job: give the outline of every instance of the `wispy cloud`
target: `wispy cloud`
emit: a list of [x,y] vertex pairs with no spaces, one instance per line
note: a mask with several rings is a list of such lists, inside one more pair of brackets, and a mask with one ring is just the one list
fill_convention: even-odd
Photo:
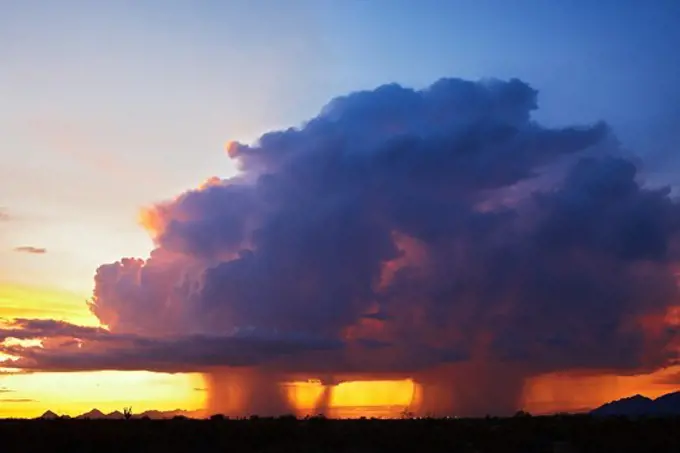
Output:
[[0,393],[10,393],[15,391],[6,387],[0,387]]
[[27,398],[7,398],[5,399],[0,399],[0,402],[11,403],[23,403],[36,402],[38,401],[33,399]]
[[29,246],[19,246],[21,247],[16,247],[14,250],[15,252],[33,254],[46,254],[48,249],[44,248]]
[[6,208],[0,207],[0,222],[4,222],[9,221],[12,219],[11,215],[7,212]]

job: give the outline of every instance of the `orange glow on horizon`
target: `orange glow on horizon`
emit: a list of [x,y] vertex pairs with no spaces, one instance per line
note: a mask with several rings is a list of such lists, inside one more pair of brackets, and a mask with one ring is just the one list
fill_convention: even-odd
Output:
[[286,395],[295,411],[297,416],[303,416],[309,414],[312,410],[316,408],[318,403],[324,392],[324,387],[319,381],[308,381],[306,382],[294,382],[285,384],[286,391]]
[[[680,383],[663,381],[670,376],[679,375],[680,367],[673,367],[650,374],[637,376],[595,375],[573,375],[556,373],[535,377],[527,381],[520,408],[536,414],[546,414],[560,412],[578,412],[592,409],[607,402],[639,393],[648,397],[654,398],[678,389]],[[403,410],[413,410],[417,408],[421,394],[421,387],[411,379],[400,380],[358,381],[344,382],[330,388],[329,409],[329,416],[339,418],[367,416],[390,417],[399,417]],[[298,416],[311,414],[316,407],[324,391],[324,386],[319,382],[300,382],[287,383],[287,394]]]
[[8,401],[0,401],[0,417],[37,417],[49,409],[58,414],[75,416],[96,408],[105,413],[122,410],[123,406],[132,406],[135,413],[140,413],[146,410],[199,410],[205,407],[206,393],[203,388],[204,382],[201,374],[169,374],[140,371],[99,371],[95,372],[43,373],[0,375],[0,388],[7,388],[11,393],[1,394]]
[[[209,396],[204,378],[199,374],[180,374],[170,375],[161,373],[101,371],[94,372],[14,374],[0,376],[0,387],[12,389],[8,402],[2,402],[0,417],[34,417],[49,409],[62,414],[75,415],[97,408],[107,413],[131,404],[137,412],[150,409],[165,410],[183,409],[188,410],[207,409]],[[522,409],[535,414],[582,411],[596,407],[606,402],[639,393],[652,398],[678,389],[678,384],[671,379],[680,372],[680,367],[674,367],[648,375],[636,376],[577,376],[557,373],[538,377],[528,380],[522,403]],[[327,416],[335,418],[384,417],[397,418],[406,409],[410,411],[417,408],[420,386],[410,379],[403,380],[351,381],[329,387]],[[325,389],[320,381],[298,381],[281,384],[296,416],[312,415],[316,412]],[[232,400],[229,406],[238,406],[243,403],[238,395],[230,394]]]
[[319,381],[299,381],[286,384],[286,394],[297,416],[302,416],[312,414],[318,410],[325,391],[328,391],[328,416],[336,418],[351,418],[364,416],[397,417],[401,411],[409,407],[413,402],[416,384],[410,379],[403,380],[355,381],[344,382],[327,388]]
[[680,386],[680,366],[659,370],[650,374],[626,376],[608,375],[575,375],[555,373],[536,377],[529,380],[526,385],[523,400],[523,409],[536,414],[546,413],[579,411],[588,410],[599,406],[607,402],[638,394],[653,398],[678,390]]
[[333,387],[330,400],[331,407],[344,407],[351,406],[355,407],[368,406],[407,406],[411,404],[414,393],[414,383],[411,379],[399,380],[359,381],[343,382]]

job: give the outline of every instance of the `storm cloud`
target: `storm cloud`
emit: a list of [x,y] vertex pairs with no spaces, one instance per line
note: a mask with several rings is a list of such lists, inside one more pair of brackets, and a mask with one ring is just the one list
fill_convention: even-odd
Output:
[[[247,371],[216,373],[212,382],[248,382],[261,387],[279,411],[285,409],[274,384],[291,376],[378,379],[385,376],[415,378],[421,392],[415,410],[424,413],[477,415],[515,410],[526,379],[543,373],[576,370],[637,373],[661,368],[677,359],[678,332],[668,315],[678,308],[677,266],[680,208],[667,189],[646,189],[635,163],[623,157],[605,123],[546,129],[532,119],[539,93],[523,81],[441,79],[426,89],[415,90],[392,84],[334,99],[314,118],[299,127],[267,133],[254,144],[230,143],[227,153],[240,164],[241,175],[228,180],[216,180],[145,210],[143,219],[157,247],[148,259],[127,259],[98,268],[90,308],[112,335],[132,337],[125,347],[117,337],[115,346],[12,349],[18,367],[69,369],[116,366],[122,369],[186,370],[218,365],[249,367]],[[242,332],[255,332],[259,342],[235,343]],[[267,412],[250,390],[251,407]],[[225,392],[212,388],[213,400]]]
[[14,319],[0,324],[0,344],[8,339],[22,340],[38,338],[42,339],[42,345],[5,344],[0,346],[0,352],[17,358],[5,361],[4,365],[19,368],[25,371],[73,371],[150,369],[155,371],[174,372],[203,370],[207,371],[214,367],[228,365],[234,367],[255,366],[289,355],[301,354],[310,351],[332,351],[343,347],[342,341],[325,341],[303,336],[264,334],[254,331],[241,331],[219,336],[199,335],[152,337],[133,334],[116,334],[102,328],[80,326],[61,321],[29,319]]

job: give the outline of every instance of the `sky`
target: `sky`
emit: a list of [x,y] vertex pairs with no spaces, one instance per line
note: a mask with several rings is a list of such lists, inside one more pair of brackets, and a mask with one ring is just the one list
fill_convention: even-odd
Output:
[[[145,209],[199,186],[211,177],[228,178],[237,173],[235,161],[225,153],[226,142],[237,141],[246,162],[248,147],[266,132],[298,126],[316,116],[332,98],[394,82],[420,91],[445,76],[469,80],[518,78],[538,91],[538,107],[531,116],[547,129],[607,121],[620,144],[618,151],[639,165],[639,177],[654,185],[680,185],[680,164],[674,152],[680,129],[680,61],[678,57],[680,6],[676,1],[490,1],[256,1],[76,1],[0,0],[0,239],[0,317],[53,319],[93,327],[106,320],[125,318],[107,297],[113,289],[94,283],[98,267],[128,257],[146,258],[154,247],[177,252],[158,227],[139,214]],[[62,411],[76,413],[85,405],[115,408],[120,371],[89,371],[0,376],[0,383],[13,391],[0,406],[0,413],[35,415],[56,402]],[[123,372],[142,389],[153,389],[157,378],[176,390],[135,404],[150,408],[196,408],[206,403],[195,374],[162,374],[156,370]],[[601,382],[620,382],[574,404],[586,406],[629,392],[662,393],[674,387],[662,378],[641,377],[639,383],[609,373]],[[564,370],[552,367],[539,376],[532,374],[538,407],[549,383],[560,380],[544,377]],[[86,399],[58,384],[75,379],[91,384]],[[153,331],[153,324],[119,327],[123,333]],[[91,311],[86,303],[98,287],[101,303]],[[49,396],[35,390],[36,381],[55,389]],[[182,333],[194,333],[200,327],[182,325]],[[165,230],[167,219],[151,210]]]

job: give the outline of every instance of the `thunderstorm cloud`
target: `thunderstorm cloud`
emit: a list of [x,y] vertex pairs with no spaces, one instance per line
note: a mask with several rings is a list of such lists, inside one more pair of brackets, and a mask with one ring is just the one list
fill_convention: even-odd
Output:
[[624,157],[606,123],[548,129],[531,118],[538,105],[538,92],[523,81],[441,79],[422,91],[391,84],[333,99],[318,115],[299,127],[266,133],[254,144],[231,143],[227,150],[242,172],[229,180],[216,180],[145,210],[143,219],[157,247],[147,259],[125,258],[98,268],[90,308],[107,329],[82,328],[62,323],[19,320],[0,331],[6,337],[44,338],[42,347],[4,346],[15,367],[30,370],[140,369],[167,371],[214,371],[214,386],[235,379],[263,390],[246,392],[252,410],[285,411],[274,387],[292,375],[336,381],[346,376],[413,378],[424,391],[417,410],[432,414],[501,412],[516,409],[525,379],[544,373],[579,370],[634,374],[653,370],[677,362],[678,334],[668,315],[678,308],[677,268],[680,232],[680,206],[665,188],[646,188],[636,163]]

